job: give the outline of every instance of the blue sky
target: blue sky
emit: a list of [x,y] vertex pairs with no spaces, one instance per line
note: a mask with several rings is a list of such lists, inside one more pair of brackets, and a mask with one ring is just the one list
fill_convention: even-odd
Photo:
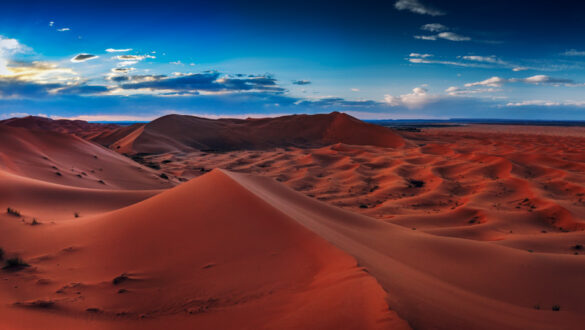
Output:
[[344,111],[363,119],[424,118],[493,118],[585,120],[585,24],[580,16],[585,6],[571,1],[542,2],[393,0],[344,3],[336,1],[273,1],[155,2],[130,0],[113,2],[28,1],[5,3],[0,14],[0,118],[29,114],[93,120],[146,120],[170,113],[184,113],[209,116],[261,116],[291,113],[309,113]]

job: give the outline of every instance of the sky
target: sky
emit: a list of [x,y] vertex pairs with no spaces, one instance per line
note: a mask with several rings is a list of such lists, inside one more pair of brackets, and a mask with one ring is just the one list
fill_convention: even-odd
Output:
[[150,120],[173,112],[210,117],[258,117],[297,113],[318,113],[342,111],[362,119],[431,119],[470,118],[566,120],[585,120],[585,22],[582,18],[585,6],[575,1],[499,1],[365,0],[352,2],[332,1],[155,1],[33,1],[2,2],[0,14],[0,118],[30,115],[98,121],[131,121]]

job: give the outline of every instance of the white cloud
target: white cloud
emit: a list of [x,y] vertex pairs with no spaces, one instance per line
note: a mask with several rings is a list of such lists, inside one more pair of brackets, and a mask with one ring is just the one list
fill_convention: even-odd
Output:
[[422,40],[425,40],[434,41],[440,38],[440,39],[444,39],[446,40],[459,42],[462,41],[469,41],[472,39],[469,37],[460,35],[453,32],[442,32],[435,35],[415,35],[414,38]]
[[10,74],[7,67],[9,62],[9,58],[18,53],[23,53],[29,49],[25,46],[20,44],[18,40],[10,38],[6,38],[0,35],[0,75]]
[[119,60],[126,61],[141,61],[145,59],[145,58],[149,58],[153,59],[157,57],[150,55],[119,55],[115,57],[113,57]]
[[351,91],[354,92],[358,92],[361,90],[357,88],[351,88]]
[[442,32],[438,34],[437,37],[448,40],[453,41],[467,41],[471,40],[471,38],[457,34],[453,32]]
[[585,56],[585,51],[579,51],[575,49],[571,49],[566,51],[561,55],[570,56]]
[[415,35],[414,37],[415,39],[426,40],[433,41],[437,40],[437,36],[431,35]]
[[585,101],[567,101],[561,102],[542,100],[523,100],[525,101],[507,103],[506,106],[518,107],[527,106],[545,106],[549,107],[556,106],[566,106],[581,107],[585,107]]
[[433,56],[432,54],[428,54],[414,53],[410,53],[409,56],[412,57],[424,58],[428,58]]
[[415,13],[423,15],[438,16],[444,15],[444,12],[433,8],[423,4],[417,0],[398,0],[395,4],[395,8],[399,10],[406,10]]
[[462,59],[470,61],[480,62],[496,64],[503,64],[501,65],[507,64],[506,62],[498,58],[494,55],[488,56],[484,56],[471,55],[467,56],[461,56]]
[[485,88],[462,88],[455,86],[451,86],[445,90],[446,93],[451,96],[461,96],[473,94],[488,93],[499,92],[503,91],[500,89],[491,87]]
[[117,64],[117,67],[125,67],[133,65],[138,63],[138,61],[122,61]]
[[463,86],[467,87],[480,86],[497,87],[501,87],[504,84],[508,82],[508,80],[500,77],[495,76],[479,82],[468,83]]
[[444,25],[437,23],[429,23],[431,24],[426,24],[422,26],[421,25],[421,30],[433,32],[440,32],[448,30],[448,28]]
[[528,70],[530,69],[526,67],[515,67],[512,70],[515,72],[523,71]]
[[70,31],[71,29],[67,27],[65,28],[56,29],[58,30],[56,31],[63,32]]
[[132,51],[132,48],[123,49],[119,49],[109,48],[104,51],[111,53],[114,52],[125,52]]
[[425,88],[421,87],[415,87],[410,94],[404,94],[397,97],[393,96],[389,94],[384,95],[384,100],[388,105],[393,106],[404,106],[410,109],[419,108],[423,106],[431,101],[436,97],[427,93],[428,92]]
[[53,27],[54,25],[54,21],[50,21],[49,23],[49,27]]

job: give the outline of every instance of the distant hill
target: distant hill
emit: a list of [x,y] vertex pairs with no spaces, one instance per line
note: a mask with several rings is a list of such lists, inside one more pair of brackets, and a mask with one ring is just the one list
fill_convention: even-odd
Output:
[[306,115],[292,115],[272,118],[252,119],[219,119],[215,120],[185,115],[166,115],[132,131],[125,137],[114,143],[110,147],[126,153],[160,153],[176,151],[191,151],[198,150],[221,151],[248,149],[261,149],[290,146],[307,147],[315,147],[338,143],[361,145],[370,145],[384,147],[398,147],[404,144],[404,140],[390,129],[372,124],[366,123],[343,113],[335,112],[328,114]]

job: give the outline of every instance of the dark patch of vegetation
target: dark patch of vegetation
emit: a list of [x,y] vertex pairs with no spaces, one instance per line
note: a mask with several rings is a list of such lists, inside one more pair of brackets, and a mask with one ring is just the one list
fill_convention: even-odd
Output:
[[80,174],[75,175],[79,178],[82,178],[82,175]]
[[125,273],[122,274],[116,277],[112,280],[112,283],[115,285],[117,285],[127,281],[130,280],[130,277]]
[[74,216],[75,218],[79,218],[80,216],[81,215],[77,212],[74,212]]
[[102,311],[98,308],[92,307],[94,308],[87,308],[86,311],[89,312],[94,313],[98,313]]
[[166,159],[168,160],[164,160],[163,159],[162,164],[167,164],[172,162],[172,160],[170,160]]
[[162,173],[159,175],[162,179],[169,180],[169,178],[165,173]]
[[415,230],[417,229],[414,227],[410,229]]
[[34,219],[32,220],[31,225],[36,226],[34,225],[39,225],[42,223],[38,221],[37,222],[36,218],[32,218]]
[[531,249],[526,250],[530,253],[531,253],[535,252]]
[[359,207],[359,208],[366,209],[368,208],[368,206],[364,204],[361,204]]
[[92,156],[95,158],[93,159],[98,159],[98,156],[96,155]]
[[560,305],[556,304],[552,306],[552,311],[560,311]]
[[8,259],[5,262],[5,266],[2,268],[5,270],[17,271],[30,266],[30,265],[24,262],[20,257],[16,256]]
[[1,247],[0,249],[0,260],[3,260],[4,256],[4,251]]
[[424,187],[425,183],[424,181],[411,179],[407,182],[409,182],[409,187],[414,188],[420,188]]
[[60,176],[61,176],[63,175],[59,172],[55,172],[55,175]]
[[117,293],[120,294],[126,293],[129,292],[127,289],[119,289]]
[[98,180],[98,183],[105,185],[105,182],[102,180]]
[[7,209],[7,214],[15,216],[20,217],[21,215],[20,211],[16,210],[17,209],[13,209],[9,207]]
[[577,250],[583,250],[584,248],[582,244],[577,244],[573,246],[572,249]]

